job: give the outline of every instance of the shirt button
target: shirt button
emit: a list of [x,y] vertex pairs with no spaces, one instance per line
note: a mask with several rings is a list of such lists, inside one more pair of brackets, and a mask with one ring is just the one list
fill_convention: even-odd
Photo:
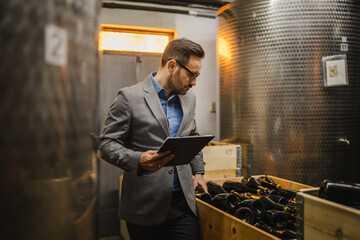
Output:
[[174,173],[173,172],[173,169],[171,169],[167,172],[170,174]]

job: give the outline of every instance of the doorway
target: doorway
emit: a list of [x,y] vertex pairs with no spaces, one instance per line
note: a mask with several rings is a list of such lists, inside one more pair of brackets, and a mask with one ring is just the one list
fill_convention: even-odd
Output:
[[[152,72],[157,71],[160,63],[161,53],[149,52],[109,50],[104,50],[102,53],[102,68],[98,107],[98,117],[100,133],[103,129],[108,111],[111,105],[117,96],[119,89],[131,86],[141,82]],[[103,160],[100,160],[98,168],[98,232],[99,237],[120,236],[120,219],[118,218],[119,198],[119,176],[123,175],[123,170],[114,166]],[[176,31],[172,29],[172,35],[167,28],[164,34],[169,35],[169,41],[176,36]],[[131,32],[135,31],[140,31],[139,27],[126,27]],[[147,34],[152,29],[145,29]],[[156,34],[159,34],[159,29],[156,29]],[[108,27],[103,29],[109,30],[109,26],[105,25]],[[120,31],[118,27],[115,31]]]

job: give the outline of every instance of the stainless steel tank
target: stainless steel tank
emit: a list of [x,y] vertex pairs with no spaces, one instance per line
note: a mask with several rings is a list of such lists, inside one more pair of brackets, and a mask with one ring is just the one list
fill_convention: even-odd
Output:
[[[220,140],[243,144],[248,149],[244,172],[248,174],[269,174],[317,186],[322,179],[326,178],[360,182],[360,5],[360,1],[336,0],[256,0],[252,1],[238,0],[221,8],[218,12],[218,22],[217,50],[220,73]],[[345,55],[347,63],[348,85],[325,87],[323,78],[322,57]]]
[[98,15],[101,3],[96,0],[13,0],[0,2],[0,163],[0,209],[2,221],[0,233],[2,239],[34,239],[38,240],[59,239],[95,239],[95,217],[94,213],[96,184],[96,162],[92,145],[92,140],[89,134],[95,130],[95,111],[98,83],[98,58],[97,45]]

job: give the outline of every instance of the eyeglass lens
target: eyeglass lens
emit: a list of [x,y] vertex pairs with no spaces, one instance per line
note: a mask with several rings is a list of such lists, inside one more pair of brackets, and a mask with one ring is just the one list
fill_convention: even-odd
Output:
[[201,74],[199,73],[194,73],[181,63],[179,61],[175,60],[179,65],[191,74],[189,78],[189,80],[192,80],[196,78]]

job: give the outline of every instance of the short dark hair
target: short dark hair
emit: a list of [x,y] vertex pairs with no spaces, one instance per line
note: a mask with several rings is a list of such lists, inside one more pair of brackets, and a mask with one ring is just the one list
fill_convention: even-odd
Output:
[[206,55],[203,49],[199,44],[192,41],[186,38],[182,38],[180,39],[176,39],[169,42],[166,47],[162,55],[161,60],[161,67],[165,66],[166,62],[172,59],[174,59],[182,63],[183,64],[187,64],[189,60],[192,55],[197,57],[202,58]]

